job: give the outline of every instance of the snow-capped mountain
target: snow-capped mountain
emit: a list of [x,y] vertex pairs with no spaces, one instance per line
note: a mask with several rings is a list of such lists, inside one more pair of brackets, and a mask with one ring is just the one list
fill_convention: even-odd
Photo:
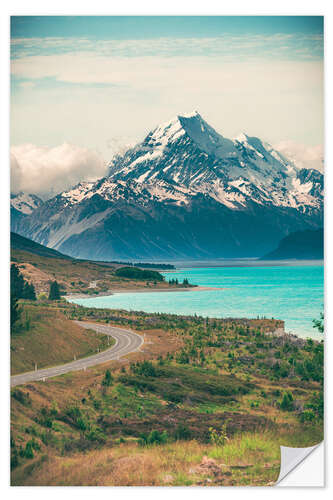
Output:
[[293,163],[260,139],[242,134],[234,139],[225,138],[204,121],[198,112],[181,115],[155,129],[138,145],[112,160],[108,176],[95,182],[83,183],[49,200],[26,217],[18,232],[41,243],[78,257],[107,259],[118,258],[203,258],[258,256],[274,248],[280,239],[291,231],[321,227],[323,214],[323,175],[315,170],[298,169]]
[[29,215],[37,208],[42,205],[43,201],[37,196],[33,194],[29,194],[21,192],[15,194],[11,194],[10,203],[11,207],[25,215]]

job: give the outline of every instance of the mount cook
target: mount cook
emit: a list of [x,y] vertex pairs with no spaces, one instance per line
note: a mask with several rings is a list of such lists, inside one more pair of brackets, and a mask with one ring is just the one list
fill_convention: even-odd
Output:
[[264,254],[276,247],[281,238],[292,232],[323,227],[323,175],[315,169],[300,169],[268,144],[255,137],[243,134],[231,140],[218,133],[196,112],[179,116],[151,131],[141,143],[112,159],[107,176],[95,182],[84,182],[36,206],[31,212],[24,211],[12,218],[11,230],[40,243],[75,257],[100,260],[125,259],[166,259],[256,257]]

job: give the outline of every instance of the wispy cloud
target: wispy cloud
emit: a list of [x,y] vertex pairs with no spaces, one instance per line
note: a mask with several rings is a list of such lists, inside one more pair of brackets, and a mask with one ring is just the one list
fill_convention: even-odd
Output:
[[[44,78],[52,78],[59,82],[82,84],[107,84],[124,87],[143,88],[156,88],[154,89],[181,87],[188,91],[193,88],[199,87],[203,89],[203,83],[208,85],[205,91],[219,83],[224,89],[228,88],[233,89],[238,87],[239,83],[236,78],[245,75],[251,87],[254,74],[260,74],[264,70],[271,70],[277,77],[279,71],[285,74],[287,70],[292,77],[295,86],[307,82],[301,82],[301,78],[304,78],[304,69],[314,67],[321,68],[321,63],[317,61],[310,62],[299,62],[283,61],[279,62],[265,61],[259,63],[251,59],[241,64],[230,55],[227,59],[199,57],[193,58],[182,57],[172,58],[148,56],[129,59],[125,57],[110,57],[88,52],[77,52],[74,56],[72,53],[34,56],[25,57],[12,61],[12,75],[18,78],[34,80],[40,80]],[[282,89],[291,83],[287,80],[278,82]],[[316,79],[317,75],[310,71],[307,77]],[[271,80],[271,76],[267,74],[267,80]]]
[[323,55],[323,39],[322,35],[302,34],[291,34],[277,33],[270,35],[255,35],[251,34],[237,35],[226,35],[215,37],[192,37],[184,38],[164,37],[151,39],[105,40],[96,40],[89,38],[64,38],[60,37],[32,38],[16,38],[12,40],[12,58],[18,58],[36,55],[49,55],[61,52],[66,53],[88,51],[100,56],[129,57],[147,57],[151,56],[168,57],[192,57],[196,56],[215,57],[232,57],[244,59],[249,57],[259,59],[270,57],[285,60],[294,60],[296,50],[300,59],[307,60],[320,59]]
[[176,114],[196,109],[223,134],[232,136],[243,130],[251,135],[259,136],[271,143],[287,138],[310,144],[321,142],[323,117],[322,60],[323,41],[321,35],[276,33],[269,35],[230,35],[190,38],[169,37],[134,40],[106,40],[87,38],[48,37],[44,38],[16,38],[12,40],[12,138],[15,143],[57,144],[68,141],[101,150],[107,160],[111,157],[110,139],[125,136],[132,142],[140,139],[152,128]]
[[19,83],[20,87],[27,88],[31,88],[35,86],[35,82],[31,81],[22,81]]

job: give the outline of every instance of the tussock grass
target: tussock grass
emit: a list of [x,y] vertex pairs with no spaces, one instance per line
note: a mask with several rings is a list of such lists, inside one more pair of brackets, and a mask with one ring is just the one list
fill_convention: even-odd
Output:
[[[55,365],[72,361],[75,355],[77,359],[94,354],[99,350],[104,350],[113,344],[114,340],[111,337],[108,345],[108,337],[97,333],[91,330],[87,330],[81,327],[72,321],[68,320],[61,311],[56,308],[38,305],[22,304],[23,311],[22,316],[23,326],[17,328],[11,339],[11,373],[15,374],[27,371],[34,370],[35,362],[41,368]],[[24,326],[28,320],[28,329]]]
[[[12,397],[12,448],[18,450],[18,458],[12,472],[12,484],[33,485],[244,485],[267,485],[277,478],[280,464],[280,445],[299,447],[310,446],[322,440],[321,391],[322,346],[318,343],[311,345],[297,339],[266,336],[265,332],[277,325],[277,320],[208,320],[204,318],[122,311],[91,309],[59,303],[46,305],[71,319],[84,318],[145,332],[145,344],[142,351],[133,353],[121,362],[113,361],[80,373],[72,373],[42,382],[31,383],[25,387],[29,395],[29,404],[21,403],[22,397]],[[34,435],[41,448],[32,459],[20,453]],[[313,405],[313,414],[317,418],[305,423],[299,416],[308,403]],[[285,391],[293,394],[294,407],[286,409],[281,406]],[[109,388],[103,385],[106,367],[112,371],[113,383]],[[214,461],[215,470],[200,466],[204,457]],[[218,435],[226,431],[228,440],[213,440],[211,426]],[[169,440],[148,439],[152,432],[163,434]]]
[[[39,485],[60,485],[151,486],[186,486],[198,484],[229,485],[263,485],[276,481],[279,473],[280,461],[280,448],[281,438],[291,446],[293,441],[290,434],[280,435],[272,431],[262,433],[246,433],[237,435],[230,439],[226,445],[219,447],[209,444],[203,444],[196,441],[179,441],[151,447],[139,447],[134,443],[124,443],[116,447],[90,451],[85,454],[76,454],[70,457],[50,456],[48,460],[39,464],[28,472],[24,467],[17,469],[12,484]],[[218,479],[208,472],[201,475],[196,468],[201,462],[204,456],[212,457],[221,468],[222,474]],[[304,429],[295,429],[294,434],[299,445]],[[305,436],[304,443],[308,443],[309,436]]]

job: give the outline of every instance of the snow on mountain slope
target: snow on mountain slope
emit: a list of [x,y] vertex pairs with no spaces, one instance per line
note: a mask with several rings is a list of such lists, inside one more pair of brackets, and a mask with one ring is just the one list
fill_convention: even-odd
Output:
[[37,196],[33,194],[29,194],[21,192],[17,194],[11,194],[11,199],[10,201],[11,207],[15,209],[23,214],[28,215],[32,213],[35,209],[42,205],[43,201]]
[[257,138],[242,134],[232,140],[224,137],[207,124],[197,112],[181,115],[158,127],[148,135],[141,143],[127,151],[124,155],[115,157],[110,164],[108,177],[93,183],[84,183],[61,195],[72,203],[76,203],[97,194],[108,200],[128,199],[145,205],[152,200],[177,204],[189,204],[193,198],[199,194],[212,198],[230,208],[241,209],[254,202],[260,205],[268,204],[287,207],[314,207],[319,208],[321,195],[318,186],[320,179],[316,178],[317,187],[315,197],[303,184],[299,169],[271,146]]

